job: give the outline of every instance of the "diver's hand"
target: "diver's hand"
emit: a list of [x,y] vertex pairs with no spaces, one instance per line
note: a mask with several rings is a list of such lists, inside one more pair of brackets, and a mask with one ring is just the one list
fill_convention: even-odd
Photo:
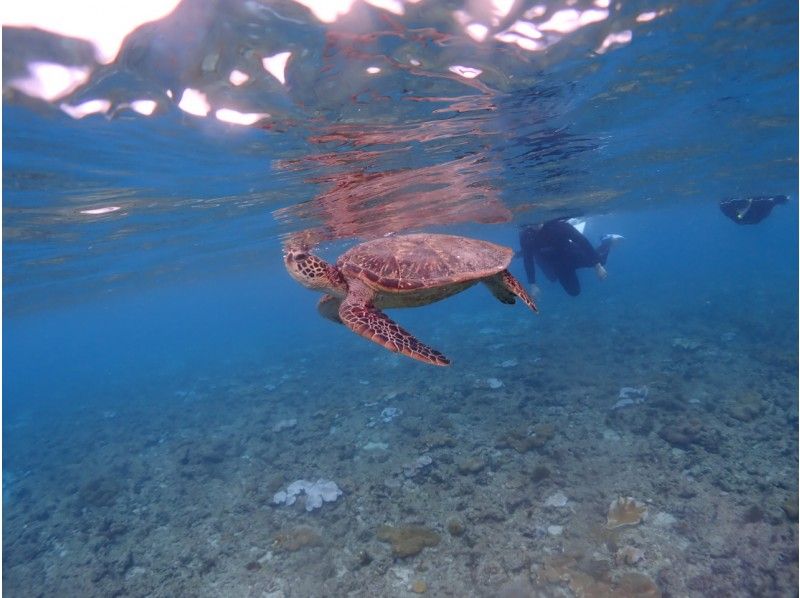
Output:
[[597,275],[598,279],[602,280],[606,279],[608,275],[607,271],[602,264],[598,263],[595,266],[595,271]]

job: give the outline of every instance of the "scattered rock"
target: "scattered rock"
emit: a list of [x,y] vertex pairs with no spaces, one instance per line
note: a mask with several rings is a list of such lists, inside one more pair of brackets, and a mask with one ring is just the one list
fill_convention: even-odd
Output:
[[459,461],[457,465],[458,471],[463,475],[476,474],[483,470],[486,465],[484,458],[474,456],[472,457],[468,457]]
[[548,507],[553,507],[560,508],[565,507],[568,503],[568,499],[566,495],[561,491],[557,491],[546,499],[544,504]]
[[621,598],[660,598],[662,594],[661,591],[652,579],[645,575],[638,573],[625,573],[616,582],[612,595]]
[[558,536],[562,535],[564,527],[560,525],[550,525],[547,529],[548,534],[552,536]]
[[748,392],[740,395],[737,399],[731,406],[729,410],[730,415],[736,419],[743,422],[748,422],[754,420],[764,412],[766,404],[759,392]]
[[531,482],[537,483],[549,477],[551,472],[550,472],[549,468],[543,465],[536,465],[533,469],[530,475]]
[[272,432],[277,433],[281,432],[284,430],[293,428],[297,425],[297,421],[294,417],[289,419],[281,420],[276,423],[272,426]]
[[78,494],[78,500],[86,506],[97,507],[105,507],[113,505],[116,501],[118,496],[122,490],[121,486],[115,479],[108,477],[100,477],[92,480],[85,484],[80,490]]
[[410,463],[403,466],[403,473],[406,478],[413,478],[423,470],[431,465],[433,461],[431,457],[427,455],[422,455]]
[[440,541],[440,536],[432,529],[421,526],[412,525],[395,527],[384,525],[377,530],[377,537],[380,541],[391,543],[393,556],[402,558],[416,555],[425,547],[432,547],[438,545]]
[[499,439],[497,445],[500,447],[510,446],[519,453],[524,453],[536,448],[540,448],[553,438],[555,429],[551,424],[545,423],[541,423],[528,428],[522,428],[510,431]]
[[720,436],[718,431],[710,429],[703,421],[698,418],[679,419],[678,420],[664,426],[659,432],[660,437],[671,444],[680,448],[687,448],[695,444],[702,446],[712,452],[717,452],[719,448]]
[[420,594],[424,594],[427,590],[427,583],[422,580],[416,580],[411,584],[410,589],[413,593]]
[[621,548],[616,552],[615,557],[617,564],[636,565],[644,560],[644,552],[636,547],[630,546],[626,546]]
[[461,536],[465,532],[465,527],[462,521],[456,518],[452,518],[447,521],[447,528],[450,534],[455,537]]
[[363,445],[361,449],[369,452],[374,451],[384,451],[388,449],[389,445],[384,442],[377,442],[371,441]]
[[792,496],[783,503],[782,508],[790,520],[794,521],[798,521],[798,503],[799,501],[797,493]]
[[400,415],[401,411],[395,407],[386,407],[381,411],[380,415],[380,419],[385,423],[389,423],[393,420]]
[[617,402],[610,408],[615,410],[644,402],[649,393],[649,388],[645,385],[640,387],[623,387],[620,389]]
[[665,512],[659,512],[654,516],[650,522],[655,526],[660,527],[668,527],[673,525],[678,521],[675,517],[669,513]]
[[424,427],[424,423],[421,417],[413,416],[411,417],[406,417],[400,420],[400,426],[402,430],[410,435],[415,437],[419,435]]
[[682,337],[677,337],[672,340],[672,347],[683,351],[690,352],[696,351],[698,349],[702,346],[700,342],[696,340]]
[[488,378],[486,382],[487,382],[488,387],[491,389],[498,389],[504,386],[503,382],[496,378]]
[[422,436],[416,444],[422,448],[427,449],[449,447],[454,447],[456,443],[454,438],[448,434],[441,432],[434,432]]
[[370,553],[367,550],[363,549],[357,552],[356,556],[357,562],[360,567],[368,566],[374,560]]
[[756,523],[762,521],[764,518],[764,511],[760,507],[756,505],[751,505],[745,512],[743,516],[743,521],[746,523]]

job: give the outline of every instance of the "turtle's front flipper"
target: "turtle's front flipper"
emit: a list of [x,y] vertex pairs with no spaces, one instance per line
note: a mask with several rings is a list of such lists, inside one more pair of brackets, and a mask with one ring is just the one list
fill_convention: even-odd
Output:
[[489,288],[495,297],[500,301],[507,304],[514,304],[514,296],[519,297],[533,312],[539,312],[533,299],[527,292],[519,281],[506,269],[494,276],[484,279],[484,282]]
[[371,300],[359,293],[353,294],[351,284],[351,293],[343,300],[339,309],[339,315],[344,325],[354,332],[365,338],[383,346],[391,351],[400,353],[417,360],[434,365],[443,366],[449,365],[449,361],[444,355],[422,343],[383,313],[375,308]]
[[341,303],[341,299],[325,293],[320,299],[317,305],[317,309],[321,316],[334,322],[339,324],[343,323],[339,315],[339,310]]

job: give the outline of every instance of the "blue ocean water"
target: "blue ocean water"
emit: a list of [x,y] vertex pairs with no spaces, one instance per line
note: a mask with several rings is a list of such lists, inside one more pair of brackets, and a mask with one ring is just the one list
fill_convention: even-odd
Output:
[[[335,23],[325,23],[295,2],[184,2],[172,16],[134,32],[110,66],[86,60],[93,73],[82,86],[53,102],[31,97],[12,84],[34,60],[78,64],[77,41],[4,26],[3,196],[3,585],[11,596],[466,596],[787,596],[797,588],[798,205],[797,200],[797,6],[786,2],[623,3],[389,3],[404,14],[362,3]],[[625,238],[611,250],[602,282],[589,267],[578,272],[583,292],[574,298],[539,273],[538,313],[500,303],[479,285],[445,301],[388,315],[453,361],[439,369],[392,353],[318,316],[315,294],[293,282],[283,266],[282,242],[304,233],[328,261],[362,240],[407,232],[441,232],[483,239],[519,250],[519,225],[578,216],[592,245],[611,232]],[[738,225],[721,214],[721,199],[789,195],[760,225]],[[312,511],[310,495],[286,505],[276,498],[298,480],[332,480],[343,492]],[[182,89],[202,90],[213,110],[203,118],[176,105]],[[223,122],[212,111],[222,107],[270,115],[247,127]],[[100,98],[110,101],[104,112],[72,119],[64,108]],[[260,66],[262,57],[290,51],[283,82]],[[142,97],[157,103],[150,117],[130,109]],[[228,81],[234,68],[251,76],[241,88]],[[508,268],[526,284],[521,257]]]

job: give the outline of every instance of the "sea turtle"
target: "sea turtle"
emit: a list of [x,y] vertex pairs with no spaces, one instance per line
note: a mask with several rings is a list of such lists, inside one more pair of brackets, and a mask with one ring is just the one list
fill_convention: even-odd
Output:
[[326,318],[345,325],[354,332],[393,351],[427,363],[442,366],[451,363],[444,355],[422,343],[383,313],[382,309],[425,305],[451,296],[479,282],[485,283],[497,299],[506,304],[514,304],[516,295],[534,312],[538,311],[534,302],[519,282],[506,270],[513,256],[513,249],[485,241],[459,236],[421,233],[384,237],[356,245],[340,256],[334,267],[309,251],[306,245],[287,243],[284,248],[284,263],[290,275],[305,287],[325,293],[318,304],[318,311]]

